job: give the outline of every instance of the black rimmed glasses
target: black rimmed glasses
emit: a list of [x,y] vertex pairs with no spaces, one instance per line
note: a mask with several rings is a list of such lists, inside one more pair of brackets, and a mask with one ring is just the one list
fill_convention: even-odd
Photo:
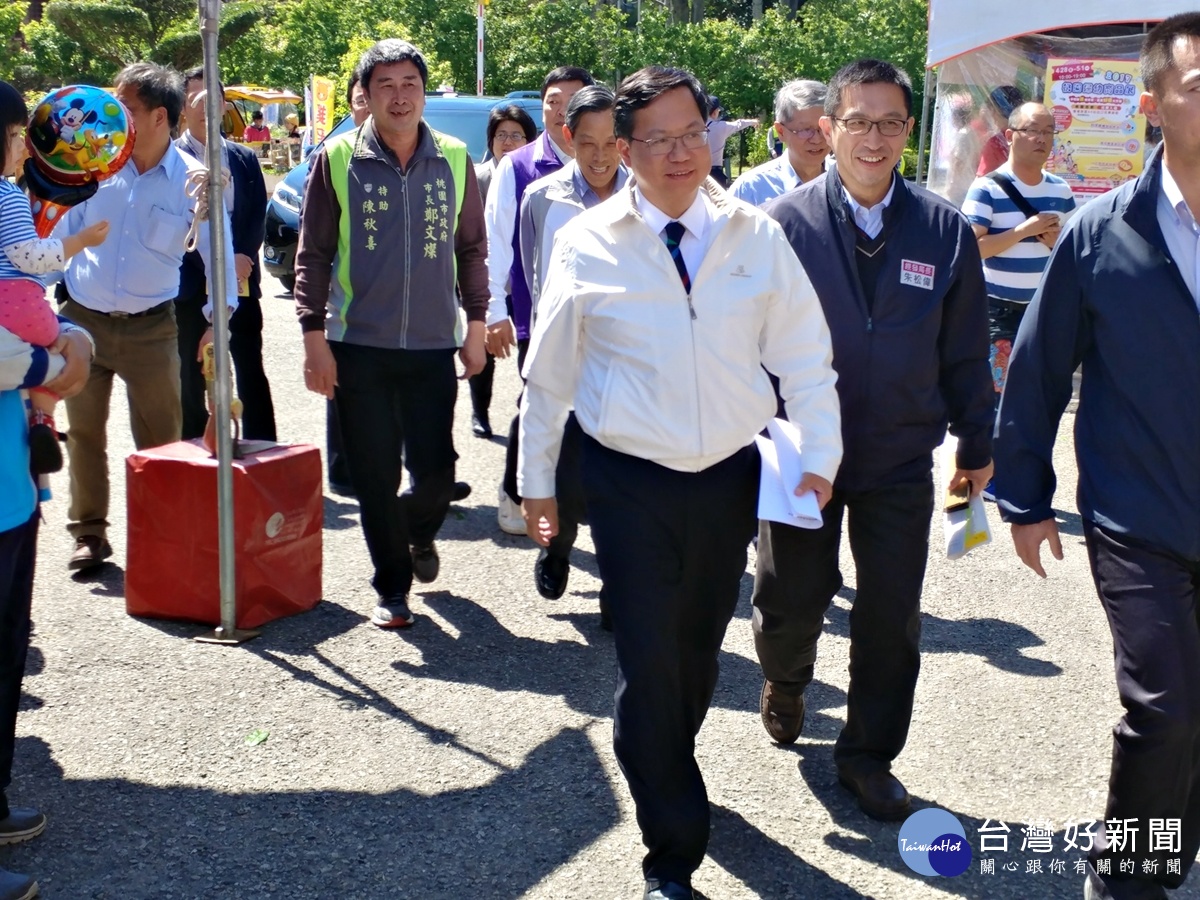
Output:
[[685,150],[694,151],[707,145],[709,136],[708,129],[696,131],[673,137],[667,137],[648,139],[629,138],[631,142],[644,144],[651,156],[659,157],[668,155],[675,149],[677,142],[682,145]]
[[877,128],[883,137],[895,137],[903,134],[907,126],[907,120],[890,118],[878,120],[874,120],[861,117],[829,117],[834,121],[839,123],[847,133],[856,136],[862,136],[868,134],[873,128]]

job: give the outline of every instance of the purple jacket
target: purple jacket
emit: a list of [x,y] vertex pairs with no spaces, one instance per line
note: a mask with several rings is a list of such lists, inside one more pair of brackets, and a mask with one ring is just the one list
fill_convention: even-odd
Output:
[[530,338],[532,302],[523,268],[520,244],[520,208],[524,193],[531,183],[564,167],[546,133],[537,140],[507,155],[511,161],[515,178],[516,196],[512,245],[513,251],[513,261],[510,272],[511,278],[512,315],[518,339],[526,340]]

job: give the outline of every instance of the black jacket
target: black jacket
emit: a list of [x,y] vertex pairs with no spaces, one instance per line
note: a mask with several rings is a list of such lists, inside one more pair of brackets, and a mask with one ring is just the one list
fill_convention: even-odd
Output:
[[1051,505],[1056,487],[1052,453],[1060,418],[1071,397],[1073,371],[1082,363],[1080,402],[1075,420],[1075,448],[1079,472],[1078,505],[1082,516],[1104,527],[1195,561],[1200,559],[1200,318],[1195,301],[1168,250],[1156,217],[1161,184],[1161,152],[1137,180],[1089,202],[1068,225],[1051,258],[1015,342],[997,429],[997,495],[1004,520],[1027,525],[1054,517]]
[[765,208],[781,225],[817,291],[832,335],[833,359],[842,413],[844,456],[835,484],[842,489],[859,491],[921,478],[932,469],[932,452],[945,437],[947,427],[959,439],[958,466],[969,469],[983,468],[991,459],[994,392],[988,362],[987,296],[976,238],[965,218],[946,201],[896,176],[893,197],[885,215],[886,243],[873,305],[869,310],[855,261],[855,227],[836,169],[772,201]]
[[[268,199],[266,193],[265,181],[258,158],[251,148],[229,142],[230,173],[234,191],[234,209],[231,215],[233,252],[249,256],[254,262],[249,282],[251,299],[261,299],[261,274],[259,254],[265,235],[265,218]],[[181,266],[179,302],[203,302],[206,294],[206,281],[204,264],[198,252],[193,251],[185,255]]]

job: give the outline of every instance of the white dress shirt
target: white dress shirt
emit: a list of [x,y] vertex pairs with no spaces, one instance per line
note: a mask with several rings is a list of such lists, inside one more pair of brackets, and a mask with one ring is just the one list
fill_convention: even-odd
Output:
[[[222,159],[222,175],[224,179],[223,196],[225,206],[227,211],[232,214],[234,210],[234,189],[230,172],[230,164],[229,151],[226,140],[221,137]],[[207,147],[197,139],[190,131],[186,129],[177,142],[181,149],[188,153],[204,165],[208,165]]]
[[[694,281],[709,245],[711,226],[716,214],[703,190],[698,192],[694,202],[678,220],[686,230],[680,242],[680,250],[690,277]],[[673,220],[646,199],[636,185],[633,189],[636,206],[651,230],[662,238],[665,227]]]
[[1200,226],[1164,161],[1162,165],[1162,188],[1157,209],[1157,219],[1169,251],[1194,299],[1200,308],[1200,296],[1197,291],[1200,284]]
[[893,175],[893,179],[886,195],[879,203],[867,208],[853,198],[843,185],[843,194],[853,214],[856,223],[860,229],[872,239],[878,236],[883,227],[883,217],[884,211],[890,203],[894,193],[896,175]]

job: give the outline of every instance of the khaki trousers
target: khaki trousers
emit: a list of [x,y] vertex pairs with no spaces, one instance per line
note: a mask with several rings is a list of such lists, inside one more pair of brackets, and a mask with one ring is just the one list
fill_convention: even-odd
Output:
[[75,538],[87,535],[105,536],[110,497],[107,457],[107,426],[114,374],[125,382],[133,440],[138,450],[179,441],[181,432],[180,363],[173,303],[145,316],[126,318],[103,315],[68,299],[62,310],[63,315],[91,333],[97,348],[86,387],[80,394],[65,401],[69,426],[67,446],[70,470],[70,500],[68,529]]

